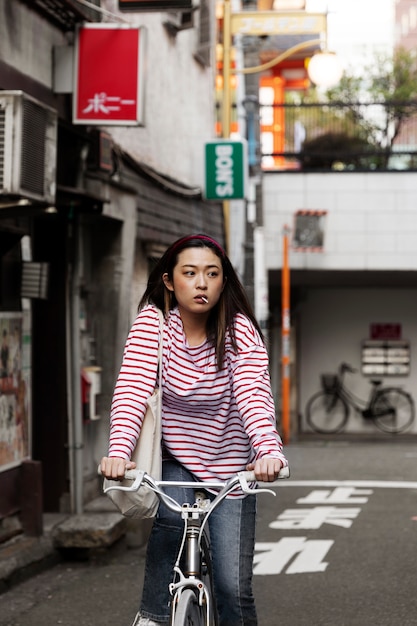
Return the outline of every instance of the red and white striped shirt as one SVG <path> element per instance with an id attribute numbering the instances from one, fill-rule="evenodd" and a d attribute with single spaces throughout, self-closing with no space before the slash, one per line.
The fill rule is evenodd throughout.
<path id="1" fill-rule="evenodd" d="M 235 330 L 238 352 L 233 351 L 230 336 L 226 338 L 226 367 L 218 372 L 213 346 L 207 340 L 200 346 L 189 346 L 184 332 L 179 310 L 171 310 L 164 326 L 163 337 L 162 380 L 162 436 L 166 451 L 202 481 L 224 481 L 256 459 L 268 455 L 287 463 L 282 451 L 282 443 L 275 427 L 275 410 L 271 392 L 267 353 L 262 341 L 252 323 L 242 313 L 235 317 Z M 154 306 L 148 304 L 138 315 L 130 331 L 125 347 L 123 360 L 112 400 L 109 456 L 129 459 L 139 434 L 148 399 L 157 384 L 159 325 L 158 312 Z"/>

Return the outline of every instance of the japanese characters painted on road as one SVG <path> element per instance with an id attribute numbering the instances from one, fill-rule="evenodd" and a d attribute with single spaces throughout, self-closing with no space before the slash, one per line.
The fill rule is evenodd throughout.
<path id="1" fill-rule="evenodd" d="M 80 26 L 77 31 L 75 51 L 73 118 L 73 124 L 104 125 L 144 125 L 144 78 L 146 32 L 143 27 L 129 26 L 114 24 L 101 24 L 93 23 Z"/>

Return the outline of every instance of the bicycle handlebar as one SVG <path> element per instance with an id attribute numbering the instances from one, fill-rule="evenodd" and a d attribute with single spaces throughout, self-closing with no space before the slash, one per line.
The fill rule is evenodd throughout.
<path id="1" fill-rule="evenodd" d="M 345 372 L 354 373 L 358 372 L 357 371 L 357 369 L 352 367 L 350 364 L 344 362 L 340 365 L 339 369 L 342 374 Z"/>
<path id="2" fill-rule="evenodd" d="M 254 471 L 240 471 L 233 478 L 225 482 L 215 482 L 211 483 L 207 482 L 198 482 L 192 481 L 188 483 L 181 482 L 181 485 L 193 487 L 208 488 L 221 488 L 233 481 L 241 482 L 237 480 L 239 477 L 248 482 L 256 482 L 257 480 Z M 131 480 L 135 480 L 142 470 L 138 469 L 133 469 L 125 471 L 125 479 Z M 288 466 L 281 468 L 277 479 L 284 479 L 289 478 L 290 474 Z M 167 481 L 156 481 L 156 485 L 166 486 L 170 484 L 173 485 L 174 483 Z M 150 476 L 144 472 L 143 472 L 145 476 Z"/>
<path id="3" fill-rule="evenodd" d="M 125 471 L 125 479 L 134 481 L 131 486 L 113 485 L 104 489 L 104 493 L 114 490 L 127 491 L 137 491 L 144 484 L 157 494 L 161 501 L 170 509 L 175 512 L 182 513 L 183 507 L 166 493 L 163 488 L 171 486 L 178 486 L 195 489 L 218 489 L 220 490 L 211 504 L 210 508 L 217 506 L 225 497 L 239 486 L 243 492 L 248 494 L 265 493 L 270 493 L 275 496 L 275 492 L 269 489 L 259 489 L 250 487 L 248 483 L 256 482 L 255 472 L 251 471 L 243 471 L 239 472 L 227 482 L 205 482 L 163 481 L 156 481 L 152 477 L 142 470 L 134 469 Z M 289 478 L 290 473 L 288 467 L 282 467 L 277 478 L 281 479 Z M 98 472 L 101 474 L 100 467 Z"/>

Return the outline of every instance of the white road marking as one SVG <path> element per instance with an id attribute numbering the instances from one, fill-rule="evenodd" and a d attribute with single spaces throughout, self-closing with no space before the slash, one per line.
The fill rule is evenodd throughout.
<path id="1" fill-rule="evenodd" d="M 417 490 L 417 481 L 347 480 L 290 480 L 286 481 L 280 480 L 270 484 L 271 487 L 301 487 L 334 489 L 333 493 L 327 490 L 317 490 L 297 500 L 297 504 L 331 504 L 336 506 L 317 506 L 313 508 L 287 509 L 268 525 L 271 528 L 282 530 L 300 529 L 313 530 L 321 527 L 324 523 L 336 525 L 349 529 L 361 508 L 337 508 L 338 505 L 356 503 L 365 504 L 374 489 L 404 489 Z M 327 568 L 328 562 L 323 561 L 334 542 L 333 540 L 318 540 L 305 537 L 282 537 L 276 542 L 257 542 L 255 546 L 254 567 L 254 575 L 268 575 L 322 572 Z M 411 519 L 417 521 L 417 517 Z"/>
<path id="2" fill-rule="evenodd" d="M 372 489 L 376 488 L 417 489 L 417 481 L 387 481 L 365 480 L 343 480 L 339 481 L 335 480 L 293 480 L 291 479 L 287 481 L 280 480 L 269 484 L 269 486 L 274 487 L 328 487 L 332 488 L 337 487 L 349 487 L 368 488 Z"/>
<path id="3" fill-rule="evenodd" d="M 337 487 L 332 490 L 314 490 L 305 497 L 296 499 L 297 504 L 363 504 L 367 502 L 368 498 L 367 496 L 372 495 L 373 490 L 369 489 L 356 489 L 353 487 L 347 487 Z"/>
<path id="4" fill-rule="evenodd" d="M 285 574 L 323 572 L 327 568 L 328 562 L 324 562 L 323 559 L 333 544 L 333 540 L 309 540 L 305 537 L 285 537 L 276 542 L 257 542 L 255 547 L 256 553 L 254 559 L 254 575 L 276 575 L 281 573 L 288 564 Z"/>
<path id="5" fill-rule="evenodd" d="M 312 508 L 292 509 L 287 509 L 279 515 L 277 519 L 269 524 L 269 527 L 275 529 L 296 529 L 315 530 L 322 527 L 323 524 L 327 524 L 337 526 L 344 528 L 350 528 L 354 519 L 358 516 L 361 510 L 360 508 L 338 508 L 334 506 L 320 506 Z"/>

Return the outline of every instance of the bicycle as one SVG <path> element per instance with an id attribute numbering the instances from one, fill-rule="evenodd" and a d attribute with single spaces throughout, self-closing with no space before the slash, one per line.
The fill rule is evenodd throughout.
<path id="1" fill-rule="evenodd" d="M 369 380 L 372 386 L 367 400 L 360 399 L 344 386 L 344 373 L 356 373 L 358 371 L 345 362 L 339 366 L 337 375 L 322 374 L 321 379 L 322 389 L 313 395 L 308 401 L 306 407 L 306 422 L 316 433 L 329 434 L 341 432 L 346 425 L 349 417 L 351 407 L 365 419 L 370 420 L 384 433 L 397 434 L 406 430 L 413 423 L 415 415 L 414 401 L 410 394 L 398 387 L 381 387 L 383 381 L 375 379 Z"/>
<path id="2" fill-rule="evenodd" d="M 211 513 L 229 493 L 239 488 L 246 494 L 270 493 L 276 495 L 273 490 L 253 488 L 248 484 L 255 482 L 254 472 L 239 472 L 231 479 L 225 483 L 213 482 L 156 481 L 142 470 L 127 470 L 124 477 L 133 480 L 132 486 L 128 487 L 117 485 L 106 488 L 105 493 L 112 489 L 136 491 L 145 485 L 152 489 L 169 509 L 181 515 L 184 522 L 184 533 L 174 567 L 174 577 L 169 586 L 171 601 L 169 626 L 218 626 L 218 621 L 213 586 L 209 536 L 206 530 L 206 524 Z M 163 490 L 171 485 L 194 489 L 195 493 L 195 502 L 180 504 Z M 220 490 L 212 501 L 206 497 L 206 489 Z M 279 478 L 289 478 L 289 470 L 286 466 L 279 472 Z M 184 565 L 182 570 L 180 566 L 182 561 Z"/>

